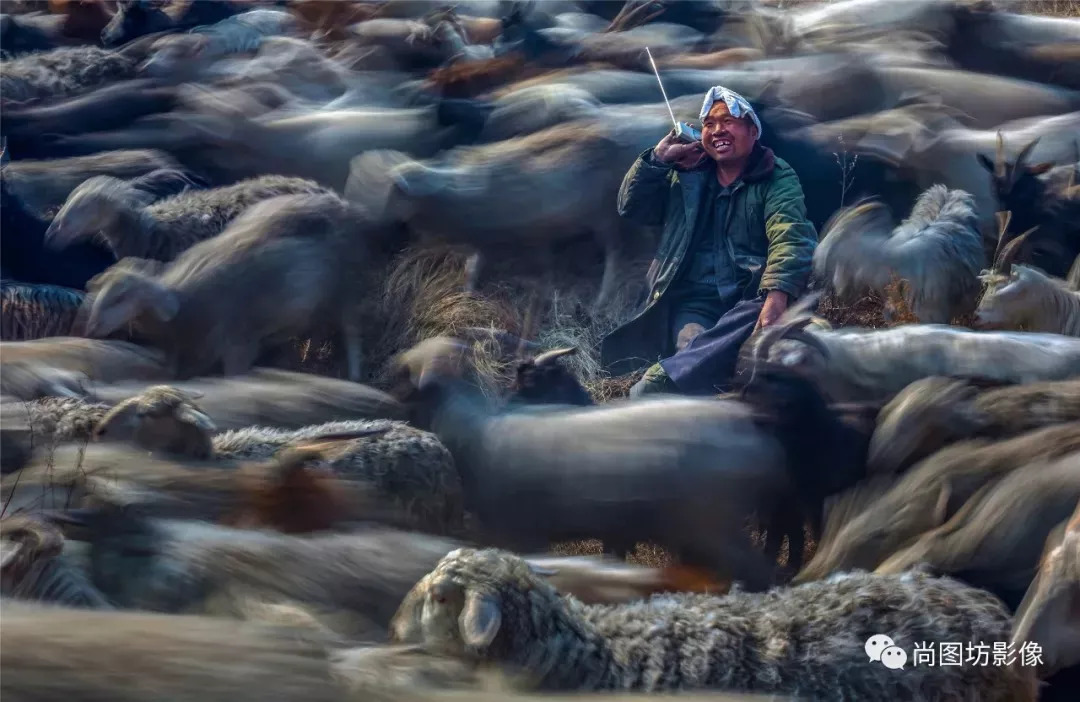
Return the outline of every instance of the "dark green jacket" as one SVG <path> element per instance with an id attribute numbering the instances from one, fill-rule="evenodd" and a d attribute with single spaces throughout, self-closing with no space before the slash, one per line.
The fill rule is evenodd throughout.
<path id="1" fill-rule="evenodd" d="M 694 170 L 681 171 L 653 159 L 651 148 L 639 156 L 625 176 L 620 189 L 617 204 L 620 215 L 643 225 L 663 225 L 658 251 L 647 274 L 648 298 L 639 314 L 605 338 L 601 351 L 602 363 L 614 374 L 623 374 L 653 363 L 671 353 L 665 294 L 681 268 L 693 236 L 693 229 L 709 219 L 701 216 L 702 192 L 709 178 L 715 178 L 715 164 L 710 160 Z M 801 184 L 794 170 L 767 147 L 756 146 L 747 172 L 732 185 L 733 194 L 721 235 L 741 277 L 747 281 L 743 297 L 751 298 L 771 290 L 781 290 L 794 299 L 802 294 L 808 281 L 818 234 L 807 216 Z"/>

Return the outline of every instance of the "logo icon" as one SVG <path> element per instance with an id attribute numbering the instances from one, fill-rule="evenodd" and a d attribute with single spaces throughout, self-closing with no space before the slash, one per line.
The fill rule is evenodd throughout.
<path id="1" fill-rule="evenodd" d="M 871 662 L 881 661 L 881 657 L 884 650 L 891 647 L 895 647 L 895 643 L 889 636 L 878 634 L 870 637 L 865 643 L 864 648 Z"/>
<path id="2" fill-rule="evenodd" d="M 881 653 L 880 662 L 891 670 L 903 669 L 908 659 L 907 652 L 897 646 L 893 645 L 884 649 Z"/>

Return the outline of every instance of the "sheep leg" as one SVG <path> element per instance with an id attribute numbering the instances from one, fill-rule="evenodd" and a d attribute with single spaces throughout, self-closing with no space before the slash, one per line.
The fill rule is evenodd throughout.
<path id="1" fill-rule="evenodd" d="M 359 323 L 350 309 L 343 314 L 342 329 L 346 356 L 347 374 L 348 379 L 353 382 L 362 382 L 362 351 L 362 337 Z"/>
<path id="2" fill-rule="evenodd" d="M 621 244 L 618 226 L 608 224 L 600 227 L 595 234 L 604 249 L 604 268 L 597 297 L 592 306 L 592 311 L 594 315 L 598 314 L 614 295 L 618 267 L 621 251 Z"/>
<path id="3" fill-rule="evenodd" d="M 465 278 L 464 289 L 467 294 L 473 294 L 477 290 L 480 269 L 483 263 L 483 258 L 481 253 L 478 251 L 472 254 L 466 259 L 465 266 Z"/>
<path id="4" fill-rule="evenodd" d="M 242 343 L 233 343 L 228 345 L 224 351 L 222 358 L 223 372 L 225 376 L 240 375 L 250 371 L 258 357 L 259 349 L 258 344 Z"/>

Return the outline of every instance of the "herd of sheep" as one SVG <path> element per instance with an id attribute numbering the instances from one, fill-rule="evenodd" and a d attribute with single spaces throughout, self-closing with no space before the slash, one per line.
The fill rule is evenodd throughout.
<path id="1" fill-rule="evenodd" d="M 686 0 L 4 0 L 0 22 L 0 473 L 0 696 L 6 701 L 558 700 L 581 693 L 618 702 L 678 691 L 689 700 L 1075 700 L 1080 689 L 1080 18 L 1039 15 L 1011 0 Z M 676 119 L 692 121 L 708 88 L 723 84 L 750 99 L 763 125 L 762 141 L 797 170 L 818 237 L 811 292 L 744 344 L 731 393 L 623 398 L 632 376 L 611 378 L 597 363 L 599 338 L 634 314 L 658 232 L 619 217 L 615 199 L 628 166 L 672 128 L 644 47 L 654 56 Z M 870 639 L 884 636 L 899 652 L 872 654 Z M 955 666 L 943 663 L 949 645 L 967 652 Z M 584 555 L 581 543 L 596 539 L 605 554 Z M 915 653 L 939 648 L 938 665 Z"/>

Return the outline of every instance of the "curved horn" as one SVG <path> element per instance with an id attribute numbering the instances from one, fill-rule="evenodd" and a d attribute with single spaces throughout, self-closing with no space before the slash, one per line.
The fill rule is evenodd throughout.
<path id="1" fill-rule="evenodd" d="M 815 349 L 820 352 L 825 359 L 831 358 L 831 352 L 827 345 L 818 337 L 805 329 L 793 329 L 786 337 L 800 341 Z"/>
<path id="2" fill-rule="evenodd" d="M 1002 132 L 999 130 L 997 133 L 997 146 L 995 156 L 995 166 L 994 175 L 998 178 L 1003 178 L 1005 174 L 1005 166 L 1004 141 Z"/>
<path id="3" fill-rule="evenodd" d="M 1035 231 L 1038 227 L 1033 227 L 1011 241 L 1007 244 L 1001 252 L 1000 256 L 996 263 L 995 268 L 1000 274 L 1007 275 L 1011 274 L 1011 266 L 1018 253 L 1020 248 L 1030 234 Z"/>
<path id="4" fill-rule="evenodd" d="M 997 242 L 992 260 L 992 270 L 997 271 L 997 262 L 1000 258 L 1003 243 L 1011 221 L 1011 210 L 1006 211 L 999 211 L 995 213 L 995 218 L 998 228 L 998 233 Z"/>
<path id="5" fill-rule="evenodd" d="M 553 363 L 558 359 L 564 356 L 577 354 L 579 349 L 575 346 L 574 346 L 547 351 L 534 357 L 533 362 L 534 366 L 541 366 Z"/>
<path id="6" fill-rule="evenodd" d="M 1028 158 L 1031 152 L 1040 140 L 1042 137 L 1035 137 L 1032 141 L 1027 144 L 1019 153 L 1016 158 L 1014 165 L 1014 172 L 1020 172 L 1026 159 Z"/>

